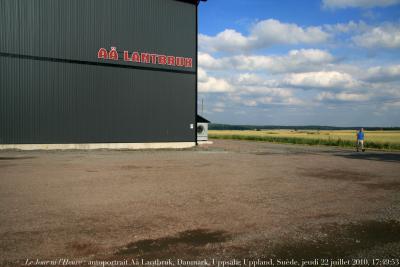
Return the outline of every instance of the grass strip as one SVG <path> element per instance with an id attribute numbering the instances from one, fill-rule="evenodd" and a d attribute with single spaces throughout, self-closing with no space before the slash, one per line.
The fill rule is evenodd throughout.
<path id="1" fill-rule="evenodd" d="M 209 134 L 209 137 L 215 139 L 229 139 L 240 140 L 261 141 L 277 143 L 285 143 L 307 145 L 324 145 L 328 146 L 349 147 L 355 147 L 356 141 L 343 140 L 339 138 L 337 139 L 319 139 L 305 138 L 293 137 L 271 136 L 266 136 L 244 135 L 235 135 L 213 134 Z M 364 148 L 387 150 L 400 150 L 400 144 L 388 143 L 389 142 L 379 143 L 381 142 L 364 141 Z"/>

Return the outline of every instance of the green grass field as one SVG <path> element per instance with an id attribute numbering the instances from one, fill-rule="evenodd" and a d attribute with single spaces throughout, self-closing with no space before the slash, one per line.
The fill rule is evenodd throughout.
<path id="1" fill-rule="evenodd" d="M 331 130 L 333 131 L 323 130 L 262 130 L 258 131 L 254 130 L 210 130 L 209 133 L 210 138 L 219 139 L 232 139 L 245 140 L 264 141 L 282 143 L 288 143 L 310 145 L 325 145 L 347 147 L 355 147 L 356 131 L 352 130 Z M 392 150 L 400 150 L 400 131 L 365 131 L 365 148 Z"/>

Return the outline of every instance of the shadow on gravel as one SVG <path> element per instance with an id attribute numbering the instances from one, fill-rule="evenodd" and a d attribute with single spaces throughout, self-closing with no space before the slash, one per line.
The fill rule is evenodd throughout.
<path id="1" fill-rule="evenodd" d="M 152 258 L 161 257 L 170 257 L 174 255 L 179 256 L 179 255 L 190 254 L 188 255 L 198 254 L 198 250 L 209 244 L 221 243 L 228 240 L 229 236 L 223 231 L 213 231 L 202 229 L 198 229 L 194 230 L 186 231 L 180 233 L 175 236 L 165 237 L 157 239 L 148 239 L 130 243 L 116 252 L 115 255 L 143 256 Z"/>
<path id="2" fill-rule="evenodd" d="M 272 247 L 272 257 L 281 258 L 307 259 L 324 258 L 340 258 L 356 254 L 361 251 L 370 249 L 374 247 L 379 247 L 388 243 L 400 241 L 400 221 L 390 220 L 388 221 L 366 221 L 358 223 L 342 225 L 336 224 L 329 224 L 322 227 L 319 234 L 320 236 L 313 240 L 289 240 L 282 244 Z M 387 253 L 392 254 L 386 256 L 398 257 L 400 252 L 393 251 Z"/>
<path id="3" fill-rule="evenodd" d="M 358 182 L 358 184 L 363 186 L 370 190 L 375 190 L 379 189 L 384 190 L 389 190 L 400 191 L 400 181 L 382 181 L 381 179 L 377 180 L 378 177 L 369 173 L 337 169 L 333 169 L 323 170 L 319 169 L 313 170 L 305 170 L 305 168 L 302 172 L 303 175 L 314 178 L 321 179 L 330 180 L 349 181 Z M 374 179 L 378 182 L 370 181 Z"/>
<path id="4" fill-rule="evenodd" d="M 370 179 L 375 178 L 375 176 L 368 173 L 337 169 L 332 169 L 324 170 L 318 169 L 316 170 L 305 170 L 304 169 L 303 174 L 307 176 L 319 179 L 330 180 L 352 181 L 354 181 L 358 182 L 370 180 Z"/>
<path id="5" fill-rule="evenodd" d="M 92 255 L 98 253 L 99 253 L 100 249 L 96 244 L 88 241 L 79 241 L 77 240 L 67 244 L 67 249 L 70 249 L 68 250 L 73 251 L 74 255 L 84 256 L 88 255 Z"/>
<path id="6" fill-rule="evenodd" d="M 32 159 L 36 157 L 30 157 L 24 156 L 26 157 L 0 157 L 0 160 L 17 160 L 28 159 Z"/>
<path id="7" fill-rule="evenodd" d="M 400 191 L 400 182 L 383 182 L 379 183 L 362 183 L 360 184 L 366 187 L 371 190 L 381 189 L 384 190 L 389 190 Z"/>
<path id="8" fill-rule="evenodd" d="M 394 162 L 400 162 L 400 153 L 387 153 L 383 152 L 379 153 L 358 152 L 360 153 L 342 154 L 333 154 L 336 156 L 352 159 L 375 160 L 374 161 Z"/>
<path id="9" fill-rule="evenodd" d="M 303 151 L 292 151 L 286 150 L 288 151 L 275 152 L 277 151 L 265 151 L 252 153 L 255 155 L 265 156 L 278 155 L 288 155 L 293 156 L 310 155 L 316 155 L 316 153 Z"/>
<path id="10" fill-rule="evenodd" d="M 113 255 L 117 257 L 140 257 L 149 259 L 164 258 L 180 258 L 184 257 L 199 258 L 211 258 L 223 255 L 224 258 L 239 257 L 266 259 L 273 258 L 283 259 L 310 260 L 318 258 L 344 258 L 361 254 L 366 251 L 370 251 L 382 247 L 387 244 L 394 244 L 400 241 L 400 221 L 389 220 L 387 221 L 365 221 L 357 223 L 343 224 L 325 224 L 310 238 L 303 237 L 289 238 L 272 244 L 268 239 L 263 242 L 258 241 L 257 244 L 231 244 L 223 243 L 229 240 L 235 242 L 226 232 L 220 231 L 212 231 L 200 229 L 191 231 L 186 231 L 174 236 L 153 239 L 143 240 L 131 243 L 120 249 Z M 398 257 L 400 253 L 396 250 L 386 251 L 388 257 Z M 306 236 L 306 230 L 301 230 L 305 232 L 299 236 Z M 364 255 L 367 257 L 372 255 Z"/>
<path id="11" fill-rule="evenodd" d="M 400 221 L 389 220 L 387 221 L 365 221 L 357 223 L 343 224 L 325 224 L 316 232 L 312 238 L 289 238 L 274 244 L 267 240 L 263 242 L 252 245 L 248 244 L 237 245 L 229 245 L 225 242 L 232 239 L 226 232 L 220 231 L 212 231 L 200 229 L 191 231 L 186 231 L 174 236 L 137 241 L 129 244 L 117 251 L 114 255 L 117 257 L 138 256 L 149 259 L 162 258 L 180 258 L 184 257 L 201 258 L 212 258 L 219 255 L 224 255 L 224 257 L 268 258 L 291 259 L 291 258 L 299 260 L 304 259 L 312 260 L 318 258 L 346 258 L 374 248 L 378 248 L 390 243 L 400 242 Z M 388 251 L 386 256 L 391 257 L 398 257 L 400 253 L 397 251 Z"/>

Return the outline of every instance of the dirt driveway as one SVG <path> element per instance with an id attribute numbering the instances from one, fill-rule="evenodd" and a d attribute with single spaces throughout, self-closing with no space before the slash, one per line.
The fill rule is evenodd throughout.
<path id="1" fill-rule="evenodd" d="M 167 266 L 170 258 L 174 264 L 201 266 L 201 259 L 212 265 L 212 259 L 229 261 L 238 260 L 244 265 L 244 258 L 262 260 L 265 266 L 270 258 L 276 266 L 279 259 L 296 259 L 301 266 L 301 259 L 378 258 L 400 258 L 400 153 L 367 152 L 361 153 L 335 148 L 285 145 L 257 142 L 216 140 L 213 145 L 188 150 L 128 151 L 36 151 L 30 152 L 0 151 L 0 265 L 13 266 L 26 264 L 46 266 L 43 261 L 65 259 L 75 266 L 89 264 L 85 262 L 73 264 L 72 260 L 150 260 L 156 267 L 158 261 Z"/>

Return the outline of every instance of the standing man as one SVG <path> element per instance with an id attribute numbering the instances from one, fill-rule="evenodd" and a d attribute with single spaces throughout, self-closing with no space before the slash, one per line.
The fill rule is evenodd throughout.
<path id="1" fill-rule="evenodd" d="M 364 146 L 364 130 L 362 127 L 357 133 L 357 153 L 361 147 L 362 152 L 364 152 L 365 151 Z"/>

